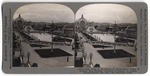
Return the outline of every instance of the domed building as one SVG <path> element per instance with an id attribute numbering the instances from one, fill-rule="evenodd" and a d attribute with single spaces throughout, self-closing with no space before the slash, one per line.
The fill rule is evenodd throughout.
<path id="1" fill-rule="evenodd" d="M 76 23 L 76 28 L 83 32 L 92 33 L 93 32 L 97 32 L 97 31 L 94 26 L 95 26 L 95 22 L 90 22 L 84 18 L 83 14 L 81 17 L 81 18 L 78 19 Z"/>
<path id="2" fill-rule="evenodd" d="M 79 24 L 83 24 L 83 25 L 87 24 L 87 20 L 85 19 L 83 15 L 82 15 L 80 19 L 78 21 Z"/>
<path id="3" fill-rule="evenodd" d="M 23 30 L 24 26 L 25 28 L 25 23 L 26 21 L 22 18 L 20 14 L 19 14 L 18 18 L 16 18 L 13 22 L 13 28 L 20 30 Z"/>
<path id="4" fill-rule="evenodd" d="M 88 26 L 88 21 L 84 18 L 83 14 L 80 19 L 77 20 L 76 25 L 77 23 L 77 28 L 78 28 L 83 31 L 87 31 L 86 30 Z"/>

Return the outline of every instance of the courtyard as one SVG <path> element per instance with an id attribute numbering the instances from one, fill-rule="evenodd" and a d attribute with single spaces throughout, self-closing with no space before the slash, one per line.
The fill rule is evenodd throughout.
<path id="1" fill-rule="evenodd" d="M 20 37 L 22 42 L 21 43 L 22 50 L 21 50 L 24 54 L 23 60 L 22 62 L 26 63 L 28 61 L 27 56 L 27 55 L 25 54 L 30 53 L 31 56 L 30 56 L 29 60 L 30 64 L 36 63 L 37 65 L 38 63 L 38 67 L 73 67 L 74 65 L 74 50 L 73 52 L 72 47 L 71 45 L 67 45 L 63 43 L 59 44 L 60 43 L 56 44 L 53 44 L 53 53 L 51 50 L 52 48 L 50 47 L 52 47 L 50 43 L 48 42 L 46 44 L 46 41 L 43 45 L 43 43 L 39 43 L 45 41 L 47 40 L 48 41 L 50 40 L 50 38 L 46 39 L 40 38 L 43 40 L 37 41 L 39 40 L 36 38 L 30 39 L 33 38 L 29 35 L 25 34 L 26 35 L 22 34 L 23 35 L 25 36 L 22 36 L 18 33 L 16 32 L 14 33 Z M 35 43 L 31 42 L 33 43 L 29 43 L 23 40 L 25 39 L 21 37 L 26 37 L 26 39 L 33 40 L 34 40 Z M 20 55 L 20 51 L 16 51 L 15 54 L 14 58 L 15 57 L 19 57 Z M 47 36 L 49 34 L 45 34 L 47 37 L 51 37 L 49 36 L 51 35 Z M 35 35 L 38 36 L 38 34 Z M 37 42 L 39 42 L 38 45 Z"/>
<path id="2" fill-rule="evenodd" d="M 83 43 L 83 47 L 80 49 L 84 49 L 84 51 L 82 52 L 86 53 L 86 63 L 83 56 L 84 63 L 83 68 L 85 64 L 85 67 L 87 67 L 87 65 L 93 66 L 94 68 L 94 65 L 99 64 L 100 66 L 100 67 L 104 68 L 108 68 L 115 67 L 113 68 L 126 67 L 136 67 L 137 65 L 137 61 L 135 47 L 131 46 L 127 46 L 127 44 L 125 47 L 125 44 L 121 45 L 116 45 L 115 48 L 116 53 L 114 53 L 114 47 L 112 43 L 114 42 L 114 39 L 110 39 L 115 37 L 111 37 L 113 36 L 111 34 L 109 38 L 108 35 L 104 35 L 100 34 L 99 37 L 103 37 L 100 39 L 104 41 L 107 40 L 108 43 L 105 42 L 105 43 L 99 41 L 99 38 L 97 38 L 97 42 L 95 42 L 96 37 L 95 39 L 93 39 L 94 37 L 92 38 L 93 42 L 88 39 L 84 34 L 78 32 L 78 36 L 83 39 L 79 40 Z M 93 55 L 92 60 L 90 60 L 90 53 L 94 54 Z M 99 35 L 97 34 L 96 34 L 97 36 Z"/>

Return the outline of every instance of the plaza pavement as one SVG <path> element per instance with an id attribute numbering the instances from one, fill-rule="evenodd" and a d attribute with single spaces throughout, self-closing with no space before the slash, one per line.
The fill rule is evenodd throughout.
<path id="1" fill-rule="evenodd" d="M 125 67 L 136 67 L 137 66 L 136 51 L 134 50 L 135 48 L 134 47 L 124 46 L 116 46 L 116 49 L 123 49 L 128 52 L 136 56 L 131 58 L 132 60 L 130 64 L 130 58 L 129 57 L 119 58 L 108 59 L 104 59 L 97 51 L 98 50 L 104 50 L 101 48 L 94 48 L 91 43 L 85 42 L 84 41 L 86 41 L 86 38 L 80 33 L 78 33 L 78 35 L 84 37 L 82 40 L 83 40 L 84 43 L 83 42 L 84 47 L 85 50 L 83 51 L 87 54 L 86 63 L 87 64 L 89 64 L 90 60 L 89 55 L 91 52 L 93 55 L 92 62 L 93 66 L 96 64 L 100 64 L 100 67 L 105 68 L 109 68 L 114 67 L 115 68 L 120 67 L 118 68 Z M 113 49 L 113 47 L 111 48 L 104 48 L 107 49 Z"/>
<path id="2" fill-rule="evenodd" d="M 60 45 L 56 45 L 52 46 L 55 48 L 59 48 L 73 55 L 73 56 L 69 56 L 69 62 L 67 62 L 67 56 L 65 57 L 66 56 L 62 57 L 58 57 L 46 58 L 41 58 L 34 50 L 34 49 L 38 49 L 51 48 L 49 47 L 41 47 L 43 48 L 35 47 L 31 47 L 28 43 L 24 42 L 21 43 L 24 54 L 24 61 L 26 64 L 27 60 L 27 55 L 25 55 L 29 52 L 30 53 L 30 57 L 29 60 L 31 64 L 36 63 L 38 64 L 38 67 L 69 67 L 69 68 L 74 66 L 74 55 L 74 51 L 73 51 L 71 46 L 69 46 L 63 45 L 65 46 Z"/>

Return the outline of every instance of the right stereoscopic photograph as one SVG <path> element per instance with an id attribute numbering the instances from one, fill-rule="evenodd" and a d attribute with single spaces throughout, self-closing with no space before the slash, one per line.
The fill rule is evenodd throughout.
<path id="1" fill-rule="evenodd" d="M 131 67 L 136 67 L 137 65 L 137 20 L 136 13 L 129 7 L 124 5 L 118 4 L 90 4 L 82 7 L 76 12 L 75 17 L 75 63 L 75 67 L 92 67 L 111 68 Z"/>

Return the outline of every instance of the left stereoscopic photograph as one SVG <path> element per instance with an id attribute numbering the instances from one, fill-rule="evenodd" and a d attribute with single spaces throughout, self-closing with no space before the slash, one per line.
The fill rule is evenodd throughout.
<path id="1" fill-rule="evenodd" d="M 58 4 L 27 4 L 29 5 L 20 6 L 22 7 L 18 8 L 14 14 L 13 19 L 13 42 L 12 61 L 12 66 L 15 67 L 74 67 L 74 20 L 74 14 L 72 10 L 68 7 L 64 5 Z"/>

